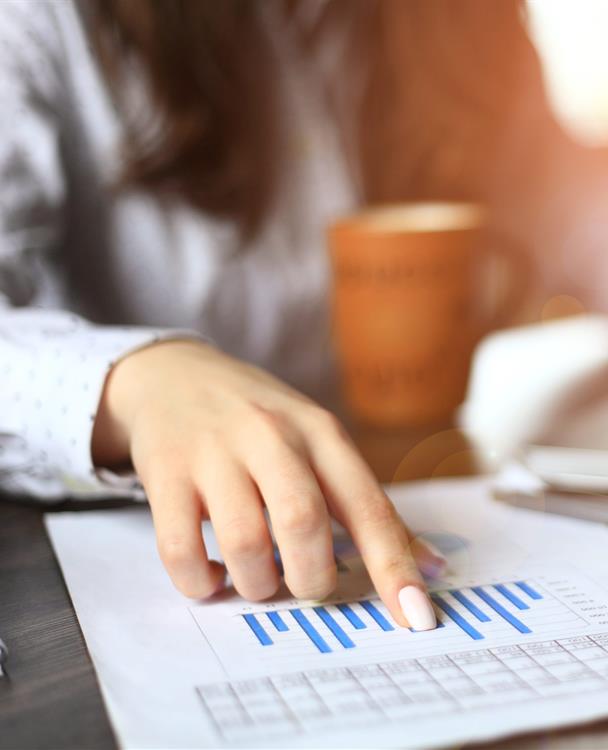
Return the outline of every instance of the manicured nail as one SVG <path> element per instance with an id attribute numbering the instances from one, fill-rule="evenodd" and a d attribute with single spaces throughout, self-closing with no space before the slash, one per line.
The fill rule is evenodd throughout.
<path id="1" fill-rule="evenodd" d="M 430 600 L 426 594 L 416 586 L 410 585 L 401 589 L 398 595 L 399 601 L 402 611 L 410 626 L 413 630 L 422 631 L 434 629 L 437 623 L 435 613 Z"/>

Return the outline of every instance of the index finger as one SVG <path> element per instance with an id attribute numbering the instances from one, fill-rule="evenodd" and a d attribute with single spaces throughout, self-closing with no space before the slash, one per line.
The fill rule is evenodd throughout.
<path id="1" fill-rule="evenodd" d="M 406 527 L 389 499 L 378 484 L 371 471 L 350 441 L 338 438 L 317 443 L 311 450 L 311 460 L 332 515 L 348 530 L 362 557 L 376 590 L 397 623 L 415 630 L 427 630 L 435 628 L 437 623 L 434 609 L 412 553 L 412 541 Z"/>

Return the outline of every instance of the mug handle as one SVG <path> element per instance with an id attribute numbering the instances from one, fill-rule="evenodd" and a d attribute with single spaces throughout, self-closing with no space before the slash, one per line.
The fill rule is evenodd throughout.
<path id="1" fill-rule="evenodd" d="M 492 252 L 488 254 L 488 262 L 494 262 L 497 258 L 502 261 L 497 287 L 493 295 L 490 313 L 486 322 L 486 333 L 516 324 L 518 315 L 523 309 L 530 292 L 534 287 L 534 280 L 537 275 L 537 270 L 531 253 L 526 247 L 525 243 L 509 234 L 489 228 L 485 233 L 484 247 L 491 247 Z"/>

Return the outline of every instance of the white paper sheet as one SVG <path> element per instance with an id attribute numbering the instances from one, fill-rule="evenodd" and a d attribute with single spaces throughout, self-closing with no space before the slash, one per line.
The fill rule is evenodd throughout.
<path id="1" fill-rule="evenodd" d="M 47 524 L 101 683 L 102 691 L 121 745 L 126 748 L 259 747 L 439 747 L 608 716 L 608 537 L 605 527 L 506 507 L 492 501 L 483 480 L 418 483 L 391 489 L 391 495 L 412 526 L 446 552 L 451 563 L 445 579 L 431 586 L 443 627 L 423 634 L 397 628 L 369 586 L 359 560 L 339 541 L 340 586 L 335 599 L 319 608 L 284 596 L 270 603 L 251 605 L 229 592 L 212 603 L 190 602 L 174 590 L 158 560 L 150 518 L 145 508 L 47 516 Z M 213 555 L 214 539 L 206 528 L 206 539 Z"/>

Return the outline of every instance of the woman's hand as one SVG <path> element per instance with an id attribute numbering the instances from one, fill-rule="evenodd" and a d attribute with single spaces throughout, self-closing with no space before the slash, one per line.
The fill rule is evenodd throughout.
<path id="1" fill-rule="evenodd" d="M 262 600 L 274 594 L 280 583 L 264 509 L 268 511 L 284 569 L 285 582 L 295 597 L 320 600 L 330 594 L 337 582 L 329 516 L 333 516 L 347 529 L 361 554 L 378 593 L 397 622 L 420 630 L 435 627 L 435 615 L 413 557 L 424 567 L 440 569 L 443 560 L 421 543 L 411 542 L 407 529 L 337 420 L 319 406 L 261 370 L 228 357 L 207 344 L 186 340 L 162 342 L 134 353 L 118 363 L 108 377 L 93 435 L 93 454 L 96 465 L 114 465 L 131 459 L 146 491 L 152 510 L 160 555 L 175 585 L 188 597 L 205 598 L 222 588 L 225 572 L 223 566 L 208 559 L 201 532 L 201 519 L 209 517 L 235 588 L 248 600 Z"/>

